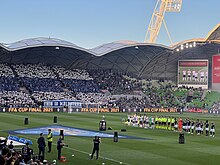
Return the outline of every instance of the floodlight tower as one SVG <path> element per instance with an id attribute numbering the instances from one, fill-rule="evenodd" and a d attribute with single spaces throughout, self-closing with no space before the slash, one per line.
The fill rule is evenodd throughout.
<path id="1" fill-rule="evenodd" d="M 148 27 L 147 33 L 146 34 L 145 41 L 143 42 L 150 43 L 155 43 L 161 27 L 162 23 L 163 22 L 169 38 L 172 45 L 172 41 L 169 33 L 164 19 L 165 13 L 166 12 L 180 12 L 182 4 L 182 0 L 158 0 L 155 7 L 150 23 Z"/>

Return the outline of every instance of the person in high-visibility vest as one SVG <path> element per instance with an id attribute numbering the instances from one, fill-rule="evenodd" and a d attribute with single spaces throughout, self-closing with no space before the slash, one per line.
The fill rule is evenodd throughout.
<path id="1" fill-rule="evenodd" d="M 48 133 L 47 137 L 48 143 L 48 152 L 51 152 L 52 143 L 53 139 L 53 137 L 51 129 L 48 129 Z"/>

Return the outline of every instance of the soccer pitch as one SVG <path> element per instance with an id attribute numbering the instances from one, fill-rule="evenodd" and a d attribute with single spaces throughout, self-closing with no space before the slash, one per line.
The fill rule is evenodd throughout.
<path id="1" fill-rule="evenodd" d="M 110 165 L 122 164 L 133 165 L 147 165 L 145 164 L 159 165 L 216 165 L 220 163 L 220 116 L 217 116 L 209 114 L 191 114 L 187 113 L 183 114 L 148 114 L 153 116 L 158 115 L 164 115 L 168 116 L 170 115 L 183 118 L 188 117 L 191 119 L 209 120 L 209 122 L 214 121 L 216 128 L 216 137 L 207 137 L 204 135 L 197 135 L 185 134 L 185 144 L 178 144 L 179 133 L 171 131 L 155 129 L 154 130 L 127 126 L 122 122 L 123 118 L 127 119 L 127 113 L 70 113 L 1 113 L 0 122 L 1 127 L 0 132 L 0 136 L 8 136 L 8 130 L 18 130 L 28 128 L 44 127 L 45 126 L 53 125 L 53 117 L 57 115 L 59 125 L 95 131 L 98 131 L 99 127 L 99 121 L 102 120 L 102 116 L 104 115 L 107 122 L 107 128 L 112 127 L 112 129 L 105 132 L 112 134 L 116 131 L 122 136 L 129 136 L 150 139 L 150 140 L 137 139 L 133 138 L 119 138 L 119 142 L 113 142 L 113 138 L 101 138 L 102 142 L 100 145 L 100 158 L 97 160 L 90 160 L 89 154 L 92 152 L 93 142 L 92 143 L 93 137 L 65 136 L 64 143 L 68 144 L 68 147 L 64 147 L 61 154 L 66 157 L 67 162 L 63 163 L 57 162 L 57 164 L 76 165 L 103 165 L 101 164 Z M 53 141 L 52 152 L 50 153 L 45 152 L 46 159 L 50 162 L 57 158 L 57 154 L 56 143 L 59 136 L 54 136 Z M 17 136 L 31 139 L 34 144 L 30 147 L 34 149 L 35 154 L 39 153 L 36 142 L 39 135 L 28 135 L 14 134 Z M 24 125 L 24 118 L 29 117 L 29 125 Z M 126 132 L 121 132 L 120 129 L 126 129 Z M 47 135 L 44 134 L 45 140 Z"/>

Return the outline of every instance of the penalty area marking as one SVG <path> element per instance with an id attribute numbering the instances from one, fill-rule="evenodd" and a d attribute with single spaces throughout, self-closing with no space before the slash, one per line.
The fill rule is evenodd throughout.
<path id="1" fill-rule="evenodd" d="M 122 162 L 122 164 L 127 165 L 131 165 L 127 163 L 120 161 L 110 158 L 102 156 L 98 156 L 101 158 L 105 160 L 106 159 L 107 160 L 121 164 L 121 163 Z M 67 149 L 81 153 L 88 155 L 90 154 L 90 153 L 80 150 L 68 147 L 65 147 L 65 149 Z M 35 140 L 35 138 L 29 137 L 25 135 L 21 135 L 29 139 L 31 139 Z M 53 144 L 51 145 L 55 146 L 57 145 Z"/>

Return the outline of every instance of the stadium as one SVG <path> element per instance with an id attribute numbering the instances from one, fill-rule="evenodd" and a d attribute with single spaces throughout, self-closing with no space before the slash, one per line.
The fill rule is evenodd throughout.
<path id="1" fill-rule="evenodd" d="M 83 48 L 70 42 L 54 38 L 31 38 L 8 44 L 0 43 L 0 82 L 1 142 L 1 158 L 12 164 L 18 160 L 22 163 L 22 152 L 26 142 L 30 142 L 31 147 L 34 151 L 31 155 L 30 160 L 22 164 L 36 164 L 40 162 L 44 164 L 98 164 L 106 165 L 123 164 L 127 165 L 156 164 L 175 164 L 186 165 L 201 164 L 217 165 L 220 160 L 219 138 L 220 90 L 220 57 L 219 53 L 220 47 L 220 23 L 209 32 L 205 38 L 194 38 L 168 46 L 152 43 L 141 43 L 133 41 L 120 41 L 109 43 L 90 49 Z M 39 147 L 37 141 L 41 132 L 47 142 L 47 129 L 52 129 L 53 136 L 52 152 L 47 152 L 47 146 L 43 157 L 38 152 Z M 100 136 L 102 139 L 99 160 L 91 160 L 91 154 L 92 140 L 94 136 Z M 62 140 L 69 145 L 62 148 L 62 160 L 57 160 L 57 141 L 61 133 L 61 129 L 66 137 Z M 15 150 L 4 155 L 5 148 L 12 140 L 15 145 Z M 183 121 L 183 128 L 179 126 L 179 120 Z M 44 159 L 51 163 L 45 163 Z"/>

